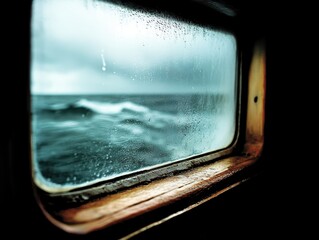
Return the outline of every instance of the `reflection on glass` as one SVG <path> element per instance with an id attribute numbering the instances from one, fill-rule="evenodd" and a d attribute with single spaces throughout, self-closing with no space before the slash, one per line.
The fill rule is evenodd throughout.
<path id="1" fill-rule="evenodd" d="M 33 163 L 35 181 L 47 187 L 60 187 L 77 186 L 114 177 L 142 169 L 225 148 L 232 142 L 235 130 L 236 88 L 236 42 L 234 37 L 230 34 L 179 21 L 162 15 L 155 15 L 125 8 L 108 3 L 91 0 L 37 0 L 33 2 L 32 29 L 31 97 L 32 115 Z"/>

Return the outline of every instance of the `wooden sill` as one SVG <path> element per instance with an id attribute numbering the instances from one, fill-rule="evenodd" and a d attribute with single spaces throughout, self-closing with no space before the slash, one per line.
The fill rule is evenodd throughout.
<path id="1" fill-rule="evenodd" d="M 59 221 L 53 217 L 43 208 L 46 215 L 54 224 L 68 232 L 82 234 L 110 226 L 120 222 L 128 220 L 137 216 L 171 204 L 185 198 L 194 196 L 208 189 L 241 171 L 249 166 L 254 164 L 257 159 L 262 146 L 261 144 L 247 146 L 248 153 L 243 157 L 231 157 L 191 170 L 179 175 L 156 180 L 148 184 L 135 187 L 125 191 L 109 195 L 97 200 L 81 205 L 81 206 L 60 211 L 58 215 L 63 220 Z M 211 194 L 208 198 L 219 195 L 219 191 L 223 192 L 225 190 L 220 190 Z M 237 185 L 238 182 L 233 182 L 228 188 Z"/>
<path id="2" fill-rule="evenodd" d="M 251 62 L 248 84 L 248 93 L 246 131 L 246 141 L 240 155 L 227 157 L 208 164 L 185 171 L 175 175 L 155 180 L 145 185 L 140 185 L 115 193 L 109 194 L 101 198 L 93 200 L 76 207 L 73 207 L 55 212 L 53 216 L 39 200 L 39 204 L 47 218 L 54 224 L 67 232 L 79 234 L 85 234 L 100 229 L 109 227 L 118 223 L 130 220 L 147 213 L 161 209 L 174 204 L 179 203 L 186 199 L 195 199 L 186 206 L 171 213 L 167 217 L 143 227 L 145 229 L 191 209 L 208 200 L 215 197 L 231 188 L 236 186 L 251 176 L 243 174 L 253 167 L 261 155 L 263 146 L 263 139 L 265 99 L 265 84 L 266 80 L 265 71 L 265 51 L 262 44 L 257 44 Z M 200 198 L 195 198 L 203 193 L 206 193 Z M 137 231 L 143 231 L 142 227 L 141 229 Z"/>

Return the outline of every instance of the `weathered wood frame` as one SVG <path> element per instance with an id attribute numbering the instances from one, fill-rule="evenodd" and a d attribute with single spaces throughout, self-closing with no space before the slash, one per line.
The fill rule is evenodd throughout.
<path id="1" fill-rule="evenodd" d="M 264 141 L 265 98 L 266 82 L 266 57 L 265 46 L 261 43 L 257 43 L 253 51 L 252 58 L 250 64 L 247 88 L 247 105 L 245 129 L 245 138 L 241 151 L 216 160 L 210 163 L 179 172 L 180 173 L 153 180 L 148 183 L 129 187 L 121 191 L 113 193 L 107 193 L 103 196 L 81 204 L 56 211 L 50 211 L 45 205 L 40 196 L 42 194 L 36 193 L 39 204 L 45 215 L 53 224 L 66 231 L 71 233 L 82 234 L 88 233 L 99 229 L 103 229 L 134 218 L 171 205 L 175 205 L 188 199 L 193 199 L 186 204 L 181 204 L 181 207 L 173 207 L 174 211 L 170 211 L 167 216 L 150 223 L 128 235 L 127 238 L 176 216 L 197 206 L 236 186 L 248 179 L 253 175 L 251 172 L 247 174 L 254 166 L 261 155 Z"/>

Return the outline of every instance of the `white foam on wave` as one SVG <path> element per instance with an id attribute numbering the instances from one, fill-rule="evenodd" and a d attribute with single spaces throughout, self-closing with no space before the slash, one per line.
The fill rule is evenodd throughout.
<path id="1" fill-rule="evenodd" d="M 61 127 L 75 127 L 79 125 L 79 122 L 73 121 L 65 121 L 63 122 L 55 123 L 56 126 Z"/>
<path id="2" fill-rule="evenodd" d="M 84 99 L 80 99 L 76 104 L 76 106 L 85 107 L 97 113 L 104 114 L 117 114 L 121 112 L 125 109 L 130 110 L 136 112 L 144 113 L 150 111 L 147 107 L 136 104 L 128 101 L 119 103 L 107 103 L 91 101 Z"/>

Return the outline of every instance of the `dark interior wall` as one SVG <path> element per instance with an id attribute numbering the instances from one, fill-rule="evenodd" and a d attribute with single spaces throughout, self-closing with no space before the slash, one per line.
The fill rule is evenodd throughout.
<path id="1" fill-rule="evenodd" d="M 289 7 L 273 4 L 270 0 L 263 14 L 267 41 L 267 79 L 265 145 L 263 157 L 265 163 L 264 168 L 260 175 L 252 180 L 185 214 L 147 231 L 135 238 L 137 239 L 212 239 L 226 237 L 238 237 L 258 239 L 264 237 L 282 237 L 293 236 L 301 232 L 301 219 L 306 220 L 304 216 L 307 212 L 304 208 L 300 209 L 301 192 L 304 200 L 308 195 L 298 180 L 301 176 L 302 169 L 290 168 L 291 165 L 295 166 L 297 158 L 299 163 L 306 156 L 302 149 L 307 148 L 308 141 L 301 139 L 303 128 L 296 127 L 305 122 L 305 110 L 299 101 L 294 98 L 295 93 L 302 94 L 299 83 L 292 79 L 310 77 L 308 72 L 303 75 L 297 70 L 303 62 L 295 56 L 300 56 L 301 52 L 296 47 L 295 31 L 290 27 L 299 21 L 294 20 L 295 15 L 288 11 Z M 30 0 L 23 1 L 10 1 L 1 11 L 11 13 L 2 20 L 4 25 L 2 39 L 4 40 L 5 62 L 3 66 L 6 82 L 1 91 L 1 97 L 4 108 L 1 116 L 3 121 L 3 125 L 1 149 L 1 202 L 4 212 L 2 227 L 10 236 L 22 236 L 22 238 L 37 237 L 48 239 L 112 239 L 105 236 L 103 231 L 87 236 L 72 236 L 65 233 L 50 224 L 43 215 L 36 204 L 33 196 L 27 161 L 20 161 L 29 155 L 28 136 L 29 124 L 27 120 L 28 83 L 26 78 L 29 74 L 28 62 L 29 58 L 29 13 Z M 303 237 L 310 231 L 304 231 Z"/>

